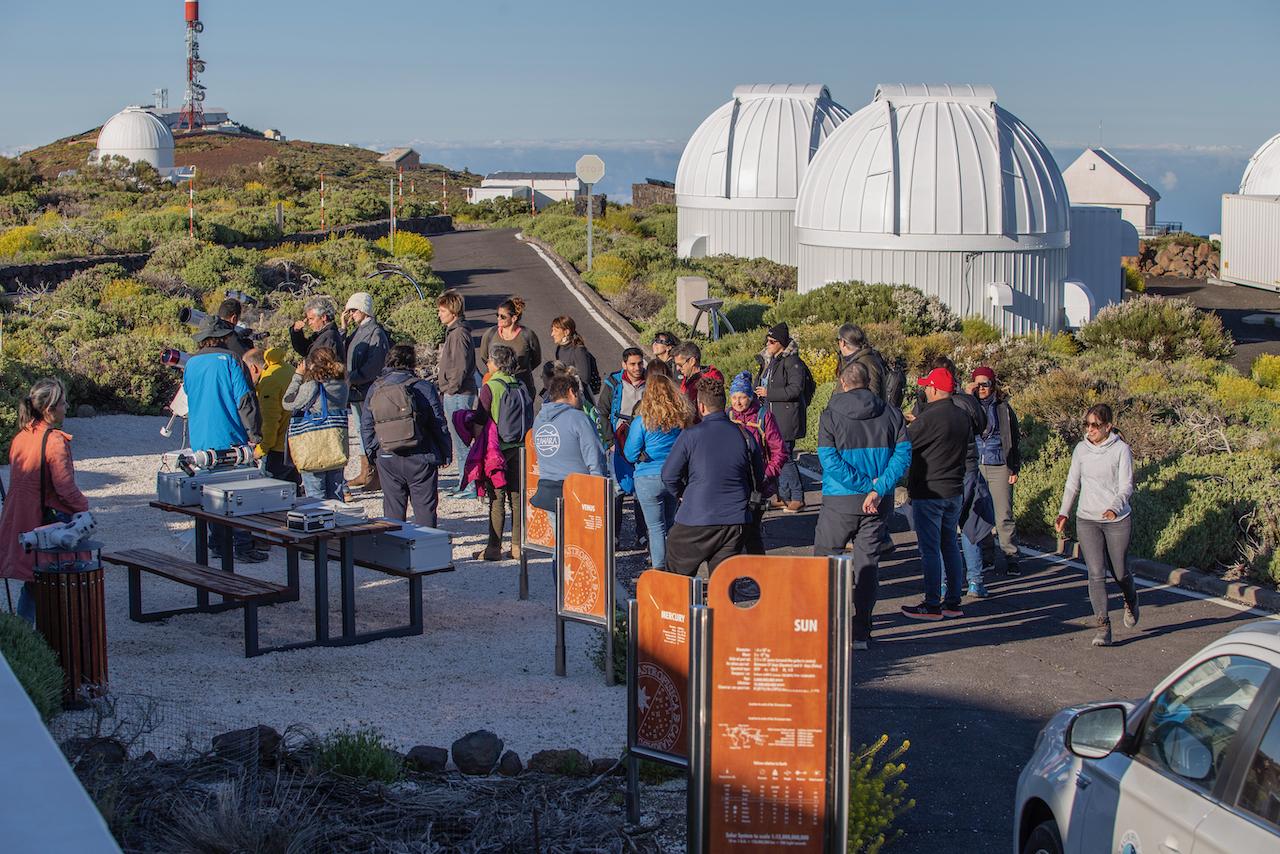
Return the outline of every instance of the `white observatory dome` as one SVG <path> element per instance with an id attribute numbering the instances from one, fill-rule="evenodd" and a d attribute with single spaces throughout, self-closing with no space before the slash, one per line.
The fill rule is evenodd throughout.
<path id="1" fill-rule="evenodd" d="M 120 156 L 132 161 L 146 161 L 158 170 L 169 170 L 173 168 L 174 156 L 174 139 L 168 126 L 153 114 L 138 106 L 129 106 L 112 117 L 103 125 L 98 138 L 95 157 L 101 159 L 112 156 Z"/>
<path id="2" fill-rule="evenodd" d="M 1242 177 L 1239 193 L 1245 195 L 1280 196 L 1280 134 L 1277 134 L 1264 143 L 1253 155 L 1247 165 Z"/>
<path id="3" fill-rule="evenodd" d="M 1017 333 L 1059 329 L 1069 230 L 1069 201 L 1061 174 L 1046 146 L 1023 122 L 999 106 L 991 86 L 880 84 L 871 103 L 842 123 L 817 153 L 805 175 L 797 203 L 795 223 L 799 245 L 799 286 L 802 293 L 830 282 L 854 280 L 913 285 L 938 296 L 962 316 L 982 313 L 1006 331 Z"/>
<path id="4" fill-rule="evenodd" d="M 847 109 L 833 101 L 827 88 L 819 84 L 758 84 L 735 87 L 731 99 L 702 122 L 686 145 L 675 177 L 681 257 L 698 257 L 724 253 L 745 257 L 767 257 L 782 263 L 794 264 L 795 241 L 793 219 L 797 194 L 809 163 L 824 141 L 849 114 Z"/>

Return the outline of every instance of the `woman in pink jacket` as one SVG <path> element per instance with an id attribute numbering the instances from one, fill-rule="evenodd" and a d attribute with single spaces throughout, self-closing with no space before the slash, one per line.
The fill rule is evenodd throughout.
<path id="1" fill-rule="evenodd" d="M 18 408 L 17 433 L 10 448 L 10 479 L 0 523 L 0 577 L 23 581 L 16 612 L 30 623 L 35 623 L 35 605 L 32 581 L 35 555 L 24 551 L 18 541 L 19 536 L 40 526 L 88 509 L 88 500 L 76 485 L 74 468 L 69 445 L 72 437 L 58 428 L 66 415 L 67 399 L 65 388 L 59 379 L 45 378 L 36 382 Z"/>
<path id="2" fill-rule="evenodd" d="M 730 387 L 729 419 L 752 435 L 763 450 L 765 469 L 765 482 L 758 487 L 762 501 L 777 493 L 778 479 L 788 454 L 777 423 L 772 413 L 762 406 L 755 394 L 750 372 L 744 371 L 735 376 Z M 762 502 L 758 507 L 752 507 L 753 519 L 746 532 L 745 541 L 746 554 L 766 554 L 762 537 L 762 523 L 765 506 Z"/>

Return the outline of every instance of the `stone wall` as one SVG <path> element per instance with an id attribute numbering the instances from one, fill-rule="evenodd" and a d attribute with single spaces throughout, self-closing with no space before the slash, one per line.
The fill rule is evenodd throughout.
<path id="1" fill-rule="evenodd" d="M 674 186 L 670 186 L 646 183 L 633 183 L 632 188 L 633 206 L 639 209 L 644 209 L 659 205 L 676 205 Z"/>
<path id="2" fill-rule="evenodd" d="M 1206 279 L 1217 276 L 1219 271 L 1220 254 L 1207 240 L 1193 245 L 1180 245 L 1170 241 L 1159 247 L 1144 242 L 1140 243 L 1140 253 L 1138 257 L 1138 269 L 1146 275 L 1154 277 L 1165 276 L 1193 279 Z"/>

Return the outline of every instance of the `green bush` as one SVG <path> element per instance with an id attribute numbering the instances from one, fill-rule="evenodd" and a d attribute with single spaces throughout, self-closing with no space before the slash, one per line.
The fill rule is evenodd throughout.
<path id="1" fill-rule="evenodd" d="M 390 313 L 385 322 L 385 326 L 389 334 L 394 340 L 411 342 L 420 345 L 439 346 L 444 338 L 444 327 L 440 324 L 434 303 L 413 300 L 404 304 Z"/>
<path id="2" fill-rule="evenodd" d="M 678 241 L 677 222 L 677 216 L 674 210 L 667 209 L 660 211 L 655 210 L 648 213 L 639 223 L 640 232 L 645 236 L 656 241 L 668 249 L 675 250 Z"/>
<path id="3" fill-rule="evenodd" d="M 161 364 L 158 355 L 165 347 L 190 345 L 177 337 L 153 338 L 122 331 L 121 333 L 85 340 L 64 348 L 58 366 L 68 379 L 68 392 L 75 403 L 89 403 L 101 409 L 136 414 L 156 414 L 172 397 L 180 380 L 180 374 Z"/>
<path id="4" fill-rule="evenodd" d="M 0 651 L 43 720 L 47 722 L 60 712 L 64 676 L 56 655 L 39 634 L 28 625 L 24 619 L 12 614 L 0 613 Z"/>
<path id="5" fill-rule="evenodd" d="M 1186 357 L 1230 358 L 1234 352 L 1234 342 L 1216 314 L 1201 312 L 1188 300 L 1142 295 L 1102 309 L 1093 320 L 1082 327 L 1076 335 L 1086 347 L 1124 350 L 1145 359 L 1171 360 Z"/>
<path id="6" fill-rule="evenodd" d="M 425 262 L 430 262 L 434 256 L 434 248 L 430 240 L 426 237 L 413 232 L 398 231 L 395 240 L 395 257 L 413 257 Z M 383 237 L 375 242 L 378 247 L 390 253 L 391 251 L 389 238 Z"/>
<path id="7" fill-rule="evenodd" d="M 369 725 L 354 729 L 343 729 L 330 734 L 319 742 L 316 753 L 317 764 L 325 771 L 361 780 L 373 780 L 389 783 L 395 782 L 402 775 L 403 765 L 401 757 L 394 751 L 384 736 L 376 729 Z"/>
<path id="8" fill-rule="evenodd" d="M 1251 367 L 1251 376 L 1255 383 L 1267 389 L 1280 390 L 1280 355 L 1268 354 L 1262 354 L 1255 359 Z"/>
<path id="9" fill-rule="evenodd" d="M 830 284 L 804 294 L 794 294 L 783 297 L 765 317 L 765 324 L 772 325 L 783 320 L 794 326 L 823 321 L 836 324 L 852 322 L 862 326 L 875 323 L 897 322 L 906 335 L 922 335 L 959 329 L 959 319 L 935 297 L 927 296 L 917 289 L 904 286 L 848 282 Z"/>
<path id="10" fill-rule="evenodd" d="M 1000 330 L 983 318 L 974 316 L 964 319 L 961 323 L 961 338 L 964 343 L 972 345 L 987 345 L 1000 341 L 1002 337 Z"/>
<path id="11" fill-rule="evenodd" d="M 807 435 L 796 442 L 796 451 L 817 452 L 817 439 L 821 414 L 825 409 L 836 389 L 836 381 L 831 381 L 817 386 L 814 396 L 807 410 Z"/>
<path id="12" fill-rule="evenodd" d="M 213 295 L 219 298 L 229 288 L 242 290 L 257 295 L 261 289 L 256 269 L 258 256 L 250 250 L 232 249 L 210 244 L 201 250 L 185 264 L 180 273 L 183 280 L 196 291 Z"/>
<path id="13" fill-rule="evenodd" d="M 1145 276 L 1136 268 L 1126 265 L 1122 265 L 1122 269 L 1126 290 L 1138 293 L 1143 293 L 1146 289 L 1146 285 Z"/>
<path id="14" fill-rule="evenodd" d="M 904 741 L 877 765 L 877 755 L 888 743 L 888 735 L 883 735 L 873 744 L 860 746 L 852 762 L 850 777 L 848 835 L 848 851 L 875 854 L 903 835 L 901 829 L 895 829 L 894 824 L 903 814 L 915 807 L 915 800 L 907 797 L 907 784 L 902 777 L 907 765 L 898 761 L 909 748 L 910 742 Z"/>

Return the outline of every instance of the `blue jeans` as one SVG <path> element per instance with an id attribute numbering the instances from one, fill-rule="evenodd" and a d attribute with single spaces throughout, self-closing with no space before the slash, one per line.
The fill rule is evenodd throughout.
<path id="1" fill-rule="evenodd" d="M 453 413 L 462 410 L 469 410 L 475 407 L 477 400 L 477 396 L 474 392 L 465 394 L 449 394 L 442 397 L 443 408 L 453 445 L 453 456 L 458 472 L 458 486 L 461 487 L 462 474 L 468 451 L 467 445 L 455 429 L 453 419 Z"/>
<path id="2" fill-rule="evenodd" d="M 983 558 L 981 544 L 973 542 L 962 532 L 959 536 L 959 541 L 965 564 L 968 583 L 981 587 L 983 580 Z"/>
<path id="3" fill-rule="evenodd" d="M 913 499 L 911 503 L 915 530 L 920 551 L 924 585 L 924 605 L 937 606 L 943 604 L 942 582 L 945 571 L 947 591 L 946 604 L 958 605 L 964 592 L 964 563 L 957 539 L 958 523 L 963 497 L 958 495 L 951 498 L 939 499 Z"/>
<path id="4" fill-rule="evenodd" d="M 778 499 L 783 502 L 796 501 L 804 502 L 805 497 L 803 483 L 796 458 L 795 445 L 794 441 L 783 442 L 787 455 L 787 461 L 783 463 L 778 480 Z"/>
<path id="5" fill-rule="evenodd" d="M 665 485 L 660 476 L 640 476 L 635 478 L 635 493 L 648 529 L 650 561 L 651 567 L 665 569 L 665 542 L 667 532 L 674 523 L 677 500 L 675 496 Z"/>
<path id="6" fill-rule="evenodd" d="M 341 499 L 341 490 L 343 479 L 343 469 L 333 469 L 328 471 L 318 472 L 301 472 L 302 483 L 306 496 L 321 499 Z"/>
<path id="7" fill-rule="evenodd" d="M 362 414 L 364 405 L 364 401 L 351 401 L 348 405 L 349 412 L 348 419 L 348 428 L 350 436 L 354 439 L 360 455 L 364 455 L 365 451 L 360 427 Z"/>

